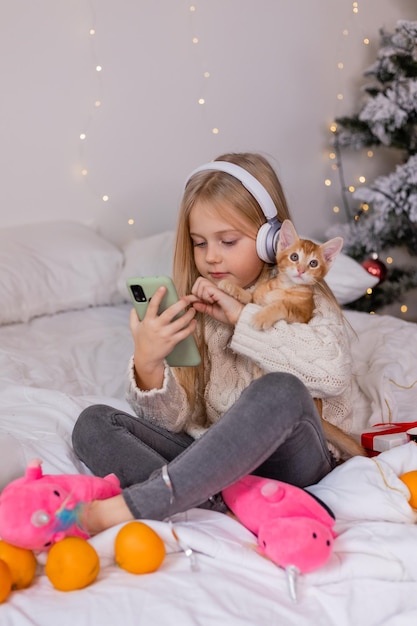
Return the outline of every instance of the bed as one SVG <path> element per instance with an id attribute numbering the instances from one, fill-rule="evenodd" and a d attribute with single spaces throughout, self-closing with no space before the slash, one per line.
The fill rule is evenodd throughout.
<path id="1" fill-rule="evenodd" d="M 157 573 L 137 576 L 123 571 L 114 563 L 113 542 L 120 525 L 90 539 L 100 557 L 101 569 L 96 582 L 80 591 L 56 592 L 44 573 L 45 555 L 39 555 L 37 575 L 29 589 L 14 591 L 0 607 L 0 626 L 111 625 L 135 626 L 141 624 L 194 626 L 245 625 L 395 626 L 417 624 L 417 513 L 408 503 L 410 492 L 398 476 L 417 467 L 417 445 L 411 441 L 370 458 L 356 457 L 341 465 L 311 490 L 331 507 L 336 517 L 334 553 L 324 567 L 298 578 L 296 602 L 290 596 L 285 572 L 255 552 L 255 537 L 234 518 L 216 512 L 193 509 L 163 522 L 146 521 L 162 536 L 168 554 Z M 80 410 L 93 403 L 107 403 L 129 411 L 124 397 L 125 371 L 133 347 L 128 326 L 130 306 L 124 286 L 126 276 L 169 272 L 173 235 L 169 232 L 131 241 L 119 249 L 90 227 L 72 222 L 54 222 L 0 229 L 0 281 L 2 296 L 0 319 L 0 488 L 23 473 L 29 460 L 42 458 L 44 473 L 89 473 L 71 451 L 71 430 Z M 356 401 L 355 433 L 380 423 L 417 421 L 417 325 L 396 318 L 346 311 L 346 316 L 356 333 L 352 343 L 357 381 L 366 395 L 366 401 Z M 375 279 L 344 254 L 328 279 L 342 305 L 363 294 Z"/>

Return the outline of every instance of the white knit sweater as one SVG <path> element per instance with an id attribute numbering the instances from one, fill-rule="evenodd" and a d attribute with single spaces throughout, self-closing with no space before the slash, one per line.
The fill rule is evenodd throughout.
<path id="1" fill-rule="evenodd" d="M 269 331 L 255 330 L 251 324 L 252 317 L 260 307 L 252 303 L 245 306 L 235 327 L 217 322 L 208 316 L 205 327 L 205 339 L 207 346 L 207 358 L 204 366 L 208 381 L 204 393 L 204 402 L 197 402 L 195 409 L 191 411 L 184 390 L 177 382 L 171 369 L 166 365 L 162 388 L 142 392 L 136 385 L 132 359 L 129 365 L 127 399 L 137 415 L 142 416 L 171 431 L 184 430 L 194 437 L 200 436 L 204 430 L 197 425 L 205 422 L 214 423 L 232 406 L 249 383 L 263 372 L 283 371 L 294 374 L 306 385 L 313 397 L 322 399 L 324 418 L 350 432 L 352 420 L 351 393 L 352 367 L 347 328 L 340 315 L 324 295 L 318 292 L 315 297 L 315 309 L 313 317 L 308 324 L 278 322 Z"/>

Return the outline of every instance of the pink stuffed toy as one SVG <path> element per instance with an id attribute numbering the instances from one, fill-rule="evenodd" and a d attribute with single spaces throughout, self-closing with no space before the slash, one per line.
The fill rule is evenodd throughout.
<path id="1" fill-rule="evenodd" d="M 241 523 L 258 537 L 258 551 L 286 570 L 289 580 L 291 596 L 295 599 L 295 578 L 297 574 L 310 572 L 325 564 L 331 555 L 335 536 L 333 529 L 335 519 L 326 506 L 305 490 L 283 482 L 252 475 L 248 475 L 222 491 L 224 501 Z"/>
<path id="2" fill-rule="evenodd" d="M 33 460 L 28 466 L 24 477 L 18 478 L 6 486 L 0 495 L 0 538 L 16 546 L 33 550 L 48 550 L 53 544 L 67 536 L 76 536 L 88 539 L 88 534 L 83 526 L 83 517 L 85 513 L 85 504 L 95 500 L 106 499 L 121 493 L 120 483 L 116 476 L 112 474 L 102 478 L 85 475 L 43 475 L 40 460 Z"/>

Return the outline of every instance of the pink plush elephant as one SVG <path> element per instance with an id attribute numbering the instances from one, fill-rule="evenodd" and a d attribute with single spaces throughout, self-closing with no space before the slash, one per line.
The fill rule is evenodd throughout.
<path id="1" fill-rule="evenodd" d="M 310 572 L 325 564 L 331 555 L 335 536 L 333 529 L 335 519 L 328 508 L 305 490 L 280 481 L 249 475 L 222 491 L 224 502 L 238 518 L 240 522 L 258 537 L 258 551 L 268 557 L 276 564 L 286 569 L 290 567 L 301 573 Z"/>
<path id="2" fill-rule="evenodd" d="M 7 485 L 0 495 L 0 538 L 16 546 L 33 550 L 48 550 L 53 544 L 67 536 L 75 536 L 87 538 L 88 534 L 83 526 L 83 504 L 99 499 L 106 499 L 121 493 L 119 481 L 115 475 L 109 475 L 104 478 L 82 475 L 42 475 L 41 461 L 36 460 L 29 463 L 24 477 L 18 478 Z"/>

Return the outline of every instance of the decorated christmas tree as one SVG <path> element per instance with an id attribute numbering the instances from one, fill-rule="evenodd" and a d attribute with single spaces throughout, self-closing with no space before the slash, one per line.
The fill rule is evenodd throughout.
<path id="1" fill-rule="evenodd" d="M 348 223 L 331 227 L 327 235 L 341 234 L 345 240 L 344 252 L 362 263 L 367 270 L 381 279 L 378 285 L 368 294 L 350 305 L 354 309 L 371 312 L 385 305 L 397 302 L 404 293 L 417 285 L 417 264 L 412 257 L 417 257 L 417 22 L 399 21 L 394 33 L 380 32 L 381 40 L 376 62 L 364 72 L 364 76 L 373 79 L 364 88 L 364 97 L 359 112 L 349 117 L 340 117 L 335 120 L 333 142 L 337 158 L 344 203 L 348 214 Z M 345 185 L 341 158 L 346 151 L 376 148 L 392 149 L 399 158 L 394 170 L 387 175 L 378 176 L 369 186 L 362 185 L 351 194 Z M 405 265 L 387 264 L 386 259 L 391 257 L 392 251 L 401 249 L 409 259 Z"/>

